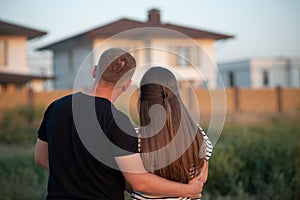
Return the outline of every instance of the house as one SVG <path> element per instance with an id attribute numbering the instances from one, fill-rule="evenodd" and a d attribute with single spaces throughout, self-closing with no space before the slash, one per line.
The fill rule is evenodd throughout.
<path id="1" fill-rule="evenodd" d="M 29 88 L 35 89 L 39 88 L 43 81 L 49 79 L 53 79 L 53 77 L 44 76 L 35 74 L 31 74 L 28 65 L 27 42 L 32 39 L 40 37 L 46 34 L 46 32 L 6 22 L 0 20 L 0 90 L 21 89 L 31 87 Z"/>
<path id="2" fill-rule="evenodd" d="M 218 79 L 218 85 L 224 83 L 225 87 L 238 87 L 251 88 L 274 87 L 280 86 L 285 87 L 300 87 L 300 58 L 288 58 L 281 57 L 277 58 L 254 58 L 236 61 L 222 63 L 218 64 L 220 75 Z"/>
<path id="3" fill-rule="evenodd" d="M 214 47 L 215 40 L 224 40 L 232 38 L 234 36 L 187 27 L 166 23 L 162 23 L 160 19 L 160 11 L 154 8 L 148 12 L 148 20 L 144 22 L 123 18 L 113 22 L 56 42 L 39 48 L 38 50 L 52 50 L 54 59 L 53 64 L 54 72 L 56 77 L 55 86 L 56 89 L 68 89 L 73 88 L 74 81 L 79 69 L 83 62 L 91 67 L 96 64 L 100 54 L 105 48 L 112 47 L 119 47 L 131 51 L 134 55 L 137 61 L 138 66 L 135 75 L 134 83 L 138 83 L 141 76 L 144 71 L 140 66 L 160 64 L 158 65 L 169 66 L 176 75 L 179 81 L 187 81 L 195 85 L 203 85 L 214 88 L 217 82 L 217 74 L 214 65 L 215 52 Z M 97 53 L 95 50 L 101 46 L 101 48 Z M 199 67 L 199 71 L 193 66 Z"/>

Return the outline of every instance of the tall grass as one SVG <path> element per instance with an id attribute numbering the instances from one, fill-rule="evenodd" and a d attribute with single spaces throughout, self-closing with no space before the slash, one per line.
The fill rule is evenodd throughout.
<path id="1" fill-rule="evenodd" d="M 12 156 L 4 157 L 1 156 L 0 161 L 0 200 L 26 200 L 45 199 L 46 190 L 47 174 L 46 170 L 44 170 L 36 166 L 33 162 L 33 154 L 19 152 L 19 153 Z"/>
<path id="2" fill-rule="evenodd" d="M 36 131 L 42 118 L 43 112 L 43 108 L 39 107 L 27 106 L 22 106 L 24 107 L 19 107 L 15 109 L 4 110 L 1 117 L 0 126 L 0 141 L 9 144 L 15 144 L 26 145 L 31 144 L 35 141 L 36 135 Z"/>
<path id="3" fill-rule="evenodd" d="M 246 197 L 257 199 L 299 199 L 300 177 L 300 157 L 298 156 L 300 151 L 300 126 L 297 120 L 289 120 L 277 118 L 269 123 L 257 125 L 226 125 L 220 138 L 214 149 L 213 155 L 210 161 L 209 176 L 208 182 L 206 183 L 205 190 L 211 196 L 215 198 L 219 196 L 226 196 L 235 199 L 242 196 L 242 199 L 247 199 Z"/>
<path id="4" fill-rule="evenodd" d="M 299 155 L 300 149 L 300 124 L 297 118 L 291 118 L 277 117 L 270 121 L 263 124 L 226 124 L 219 140 L 214 149 L 209 166 L 209 177 L 203 192 L 203 200 L 220 199 L 242 199 L 246 200 L 259 199 L 270 199 L 274 200 L 279 199 L 300 199 L 299 189 L 300 187 L 300 159 Z M 43 108 L 22 107 L 17 109 L 5 111 L 0 118 L 0 200 L 29 199 L 33 200 L 38 199 L 44 199 L 46 191 L 47 177 L 47 172 L 34 164 L 33 159 L 33 151 L 36 138 L 36 132 L 42 118 Z M 126 200 L 130 196 L 126 193 Z"/>
<path id="5" fill-rule="evenodd" d="M 42 117 L 43 112 L 43 108 L 29 106 L 27 107 L 21 107 L 14 109 L 4 111 L 1 116 L 0 127 L 0 182 L 0 200 L 25 200 L 44 199 L 46 191 L 47 173 L 46 171 L 36 166 L 33 161 L 33 157 L 34 145 L 36 140 L 37 134 L 36 132 Z"/>

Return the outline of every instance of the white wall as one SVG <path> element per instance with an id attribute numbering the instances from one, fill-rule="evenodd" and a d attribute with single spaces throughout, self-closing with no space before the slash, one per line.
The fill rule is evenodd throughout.
<path id="1" fill-rule="evenodd" d="M 152 62 L 168 66 L 172 68 L 177 75 L 178 80 L 184 79 L 184 81 L 190 81 L 205 85 L 210 88 L 215 88 L 217 84 L 217 68 L 215 63 L 214 40 L 194 40 L 190 38 L 185 38 L 181 39 L 156 39 L 151 41 L 151 45 L 158 49 L 152 51 L 151 54 Z M 187 66 L 173 66 L 170 62 L 170 56 L 181 57 L 181 56 L 189 62 L 191 64 Z M 172 46 L 177 46 L 186 47 L 193 51 L 190 54 L 191 58 L 184 58 L 184 55 L 180 55 L 180 52 L 173 52 Z"/>
<path id="2" fill-rule="evenodd" d="M 89 43 L 83 44 L 80 43 L 75 45 L 75 42 L 74 44 L 66 46 L 65 48 L 61 48 L 58 50 L 54 50 L 54 62 L 53 62 L 55 77 L 56 75 L 55 88 L 58 89 L 73 89 L 74 82 L 77 75 L 79 69 L 85 59 L 87 58 L 87 59 L 84 63 L 86 66 L 83 67 L 89 67 L 90 71 L 94 65 L 93 65 L 92 61 L 92 57 L 87 57 L 91 51 L 92 47 Z M 79 74 L 86 77 L 86 72 L 85 70 L 84 74 Z"/>
<path id="3" fill-rule="evenodd" d="M 74 79 L 76 78 L 76 87 L 80 87 L 80 89 L 86 88 L 90 88 L 92 86 L 93 82 L 92 71 L 95 64 L 93 62 L 93 57 L 91 53 L 92 45 L 90 44 L 82 44 L 78 46 L 76 46 L 73 50 L 73 55 L 74 53 L 73 59 L 74 59 L 73 63 L 75 68 Z"/>
<path id="4" fill-rule="evenodd" d="M 289 87 L 288 80 L 290 77 L 288 77 L 287 63 L 286 60 L 274 60 L 271 70 L 270 77 L 270 87 L 278 87 L 276 86 Z"/>
<path id="5" fill-rule="evenodd" d="M 1 71 L 2 70 L 6 70 L 7 72 L 11 72 L 28 73 L 29 71 L 27 61 L 27 38 L 25 37 L 19 36 L 21 37 L 13 36 L 0 36 L 0 39 L 7 41 L 8 48 L 7 51 L 7 65 L 3 66 L 0 66 Z"/>
<path id="6" fill-rule="evenodd" d="M 201 73 L 202 73 L 205 80 L 207 81 L 209 89 L 210 88 L 217 88 L 218 70 L 215 57 L 215 49 L 214 45 L 215 41 L 211 39 L 199 39 L 195 41 L 201 46 L 202 50 L 200 57 L 200 67 Z"/>
<path id="7" fill-rule="evenodd" d="M 291 59 L 291 63 L 290 63 L 291 65 L 290 74 L 291 82 L 290 80 L 291 87 L 300 87 L 300 58 L 293 58 L 295 59 Z"/>
<path id="8" fill-rule="evenodd" d="M 33 46 L 30 50 L 30 46 L 29 45 L 28 52 L 28 65 L 30 74 L 39 75 L 49 76 L 53 76 L 54 75 L 53 68 L 53 56 L 52 52 L 48 51 L 35 51 Z M 54 81 L 52 80 L 47 80 L 45 81 L 33 81 L 32 86 L 33 90 L 36 91 L 43 91 L 45 90 L 50 91 L 54 89 Z"/>
<path id="9" fill-rule="evenodd" d="M 292 64 L 289 60 L 290 59 L 282 58 L 268 58 L 270 59 L 262 58 L 255 58 L 251 60 L 252 73 L 255 78 L 251 81 L 253 82 L 253 87 L 275 87 L 279 86 L 286 87 L 291 87 L 293 82 L 294 82 L 293 77 L 292 71 L 296 69 L 293 69 Z M 267 71 L 269 74 L 269 84 L 266 86 L 264 86 L 263 81 L 263 71 Z"/>
<path id="10" fill-rule="evenodd" d="M 251 70 L 251 87 L 256 88 L 266 87 L 270 87 L 270 85 L 273 81 L 272 78 L 274 74 L 273 67 L 272 67 L 274 64 L 274 60 L 272 59 L 265 59 L 259 58 L 255 58 L 250 60 Z M 263 81 L 263 73 L 264 71 L 268 72 L 269 76 L 269 84 L 268 86 L 264 86 Z"/>
<path id="11" fill-rule="evenodd" d="M 235 82 L 238 87 L 249 87 L 253 88 L 270 87 L 275 87 L 279 86 L 286 87 L 300 87 L 300 58 L 287 59 L 289 58 L 252 58 L 252 59 L 241 61 L 221 63 L 218 66 L 225 86 L 229 86 L 228 74 L 231 70 L 234 74 Z M 264 86 L 263 78 L 264 80 L 263 74 L 265 70 L 268 74 L 268 84 Z M 219 85 L 221 81 L 219 77 L 218 83 Z"/>
<path id="12" fill-rule="evenodd" d="M 251 78 L 250 78 L 251 76 L 249 68 L 250 68 L 249 65 L 244 65 L 236 74 L 236 85 L 242 87 L 250 87 L 251 85 Z"/>
<path id="13" fill-rule="evenodd" d="M 70 79 L 71 77 L 67 74 L 69 74 L 68 69 L 68 52 L 65 50 L 58 50 L 53 52 L 54 54 L 54 63 L 53 61 L 54 68 L 54 72 L 56 77 L 55 84 L 55 88 L 58 89 L 65 89 L 70 87 L 72 80 Z"/>
<path id="14" fill-rule="evenodd" d="M 230 73 L 233 73 L 233 79 L 235 86 L 242 87 L 251 87 L 251 82 L 250 67 L 249 60 L 244 60 L 240 61 L 234 62 L 229 62 L 217 64 L 225 87 L 230 87 L 230 83 L 229 76 Z M 218 82 L 218 86 L 221 87 L 222 86 L 221 83 L 220 77 L 217 78 L 219 78 Z"/>
<path id="15" fill-rule="evenodd" d="M 189 38 L 179 39 L 168 39 L 156 38 L 152 40 L 138 40 L 116 39 L 104 40 L 100 38 L 94 40 L 93 47 L 99 50 L 96 51 L 93 59 L 95 63 L 97 62 L 101 53 L 106 49 L 110 47 L 117 47 L 127 49 L 135 49 L 133 55 L 137 61 L 137 69 L 135 75 L 134 73 L 133 82 L 134 84 L 138 84 L 142 75 L 144 74 L 145 68 L 141 68 L 146 65 L 148 66 L 151 65 L 170 66 L 174 71 L 173 72 L 181 75 L 181 80 L 183 76 L 187 80 L 197 81 L 202 82 L 202 80 L 206 80 L 209 84 L 208 87 L 212 88 L 216 87 L 217 78 L 216 71 L 214 45 L 214 40 L 194 40 Z M 200 50 L 199 55 L 195 55 L 199 57 L 199 62 L 196 62 L 189 60 L 194 65 L 198 65 L 199 68 L 196 70 L 192 67 L 171 66 L 170 61 L 171 50 L 171 46 L 175 46 L 198 47 Z M 199 46 L 200 46 L 205 49 L 200 49 Z"/>

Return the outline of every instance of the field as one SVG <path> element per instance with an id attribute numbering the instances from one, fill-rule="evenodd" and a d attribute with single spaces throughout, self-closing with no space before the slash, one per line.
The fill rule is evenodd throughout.
<path id="1" fill-rule="evenodd" d="M 214 150 L 209 167 L 209 178 L 205 186 L 203 193 L 203 200 L 216 199 L 222 200 L 239 199 L 270 199 L 274 200 L 279 199 L 300 199 L 300 159 L 299 155 L 300 149 L 300 128 L 299 117 L 294 117 L 286 116 L 275 116 L 261 123 L 226 123 L 221 136 Z M 3 112 L 0 119 L 0 200 L 21 199 L 44 199 L 46 190 L 47 176 L 47 172 L 34 164 L 33 159 L 34 146 L 36 139 L 36 132 L 43 113 L 43 108 L 35 107 L 20 107 Z M 126 197 L 128 200 L 128 193 Z"/>

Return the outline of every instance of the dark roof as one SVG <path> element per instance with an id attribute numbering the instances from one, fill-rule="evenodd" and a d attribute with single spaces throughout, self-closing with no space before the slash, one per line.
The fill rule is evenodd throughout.
<path id="1" fill-rule="evenodd" d="M 117 34 L 124 31 L 136 28 L 152 27 L 169 29 L 177 31 L 186 35 L 193 38 L 208 38 L 217 40 L 222 39 L 226 39 L 233 38 L 233 36 L 201 30 L 193 28 L 190 28 L 182 26 L 167 23 L 165 24 L 160 23 L 158 24 L 152 24 L 148 22 L 142 22 L 124 18 L 109 24 L 93 29 L 82 34 L 83 35 L 87 37 L 93 37 L 91 38 L 102 37 L 109 37 Z M 157 36 L 162 36 L 159 34 L 157 34 Z M 144 34 L 148 34 L 148 31 L 147 33 Z"/>
<path id="2" fill-rule="evenodd" d="M 163 27 L 164 28 L 175 30 L 184 34 L 192 38 L 206 38 L 213 39 L 217 40 L 234 38 L 234 36 L 232 35 L 227 35 L 219 33 L 215 33 L 215 32 L 208 31 L 192 28 L 190 28 L 182 26 L 166 23 Z"/>
<path id="3" fill-rule="evenodd" d="M 172 24 L 167 23 L 165 24 L 160 22 L 160 17 L 159 10 L 153 9 L 149 11 L 148 22 L 142 22 L 130 19 L 124 18 L 93 29 L 74 36 L 69 38 L 64 39 L 48 45 L 39 48 L 39 50 L 50 49 L 57 45 L 70 40 L 75 39 L 79 37 L 94 38 L 101 37 L 106 38 L 117 34 L 122 32 L 136 28 L 153 27 L 161 28 L 170 29 L 177 31 L 186 35 L 192 38 L 206 38 L 218 40 L 225 39 L 229 39 L 235 36 L 201 30 L 194 28 L 188 27 Z M 154 36 L 152 37 L 158 36 L 163 37 L 161 36 L 169 37 L 169 35 L 163 35 L 156 33 L 143 32 L 145 33 L 138 32 L 140 33 L 132 33 L 136 35 L 130 35 L 135 38 L 145 34 L 144 36 Z"/>
<path id="4" fill-rule="evenodd" d="M 32 80 L 53 80 L 56 78 L 53 76 L 48 76 L 34 75 L 26 74 L 12 73 L 0 72 L 0 84 L 24 84 Z"/>
<path id="5" fill-rule="evenodd" d="M 43 31 L 42 31 L 26 27 L 10 23 L 6 22 L 0 20 L 0 35 L 18 36 L 25 36 L 29 39 L 32 39 L 36 37 L 42 36 L 48 33 Z"/>

